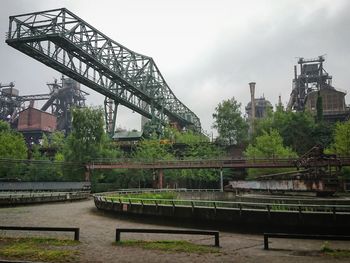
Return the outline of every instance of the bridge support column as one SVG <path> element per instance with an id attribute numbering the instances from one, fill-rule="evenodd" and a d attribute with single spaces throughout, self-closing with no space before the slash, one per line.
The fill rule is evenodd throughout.
<path id="1" fill-rule="evenodd" d="M 163 169 L 159 169 L 158 172 L 158 188 L 161 189 L 163 188 L 163 179 L 164 175 L 163 173 Z"/>
<path id="2" fill-rule="evenodd" d="M 106 129 L 108 134 L 112 137 L 114 134 L 115 130 L 116 122 L 118 107 L 119 103 L 107 97 L 105 97 L 104 105 L 105 107 L 105 115 Z"/>
<path id="3" fill-rule="evenodd" d="M 91 176 L 90 169 L 85 169 L 85 181 L 89 182 L 91 178 Z"/>

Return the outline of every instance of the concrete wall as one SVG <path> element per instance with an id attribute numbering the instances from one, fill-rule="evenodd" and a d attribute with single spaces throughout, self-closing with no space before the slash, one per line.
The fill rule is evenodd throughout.
<path id="1" fill-rule="evenodd" d="M 15 195 L 1 196 L 0 199 L 0 206 L 9 206 L 26 204 L 41 203 L 55 202 L 66 201 L 70 201 L 77 200 L 86 199 L 90 197 L 90 194 L 85 192 L 74 192 L 70 193 L 61 193 L 57 194 L 51 193 L 52 194 L 44 193 L 39 193 L 27 195 L 23 194 L 24 195 L 13 194 Z"/>
<path id="2" fill-rule="evenodd" d="M 89 182 L 0 182 L 0 191 L 58 191 L 71 190 L 80 191 L 85 190 L 89 191 L 91 188 L 91 183 Z"/>
<path id="3" fill-rule="evenodd" d="M 100 197 L 95 196 L 94 200 L 97 208 L 103 210 L 110 211 L 114 213 L 134 215 L 151 216 L 157 216 L 161 217 L 185 220 L 189 220 L 193 222 L 206 222 L 210 225 L 221 225 L 230 226 L 235 229 L 247 229 L 260 232 L 268 231 L 301 232 L 323 233 L 334 234 L 338 233 L 345 234 L 350 234 L 350 213 L 336 213 L 336 214 L 321 212 L 309 212 L 287 211 L 269 211 L 249 209 L 227 208 L 200 207 L 163 205 L 137 204 L 122 203 L 107 201 Z"/>

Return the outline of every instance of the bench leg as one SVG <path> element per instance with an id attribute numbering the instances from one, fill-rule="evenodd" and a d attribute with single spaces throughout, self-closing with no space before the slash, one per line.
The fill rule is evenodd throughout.
<path id="1" fill-rule="evenodd" d="M 267 250 L 269 249 L 268 238 L 268 236 L 264 235 L 264 249 Z"/>
<path id="2" fill-rule="evenodd" d="M 74 239 L 75 241 L 79 241 L 80 231 L 80 229 L 76 229 L 74 232 Z"/>
<path id="3" fill-rule="evenodd" d="M 215 246 L 220 247 L 219 238 L 219 233 L 215 233 Z"/>
<path id="4" fill-rule="evenodd" d="M 119 232 L 117 228 L 116 230 L 116 242 L 120 242 L 120 230 Z"/>

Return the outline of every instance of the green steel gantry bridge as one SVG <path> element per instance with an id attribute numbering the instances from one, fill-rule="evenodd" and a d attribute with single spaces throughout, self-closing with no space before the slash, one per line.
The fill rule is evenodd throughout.
<path id="1" fill-rule="evenodd" d="M 111 39 L 65 8 L 12 16 L 9 19 L 9 28 L 6 43 L 29 56 L 66 75 L 105 96 L 106 128 L 110 134 L 114 134 L 118 107 L 119 103 L 150 119 L 157 128 L 168 123 L 172 123 L 178 127 L 190 129 L 201 133 L 200 119 L 176 97 L 166 82 L 152 58 L 132 51 Z"/>

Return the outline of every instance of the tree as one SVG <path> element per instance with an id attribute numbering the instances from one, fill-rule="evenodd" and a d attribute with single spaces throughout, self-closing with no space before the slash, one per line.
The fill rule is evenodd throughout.
<path id="1" fill-rule="evenodd" d="M 27 159 L 27 148 L 24 139 L 22 135 L 14 131 L 12 131 L 7 123 L 0 121 L 0 158 L 7 159 Z M 16 165 L 18 164 L 11 165 L 7 162 L 0 162 L 0 177 L 18 177 L 22 169 L 22 165 Z"/>
<path id="2" fill-rule="evenodd" d="M 81 163 L 85 163 L 95 159 L 103 158 L 114 159 L 121 156 L 121 151 L 117 148 L 112 146 L 110 140 L 104 131 L 104 123 L 102 110 L 89 107 L 90 108 L 79 108 L 73 109 L 72 114 L 73 118 L 72 123 L 72 131 L 66 140 L 63 151 L 65 161 Z M 85 171 L 83 166 L 81 164 L 80 167 L 64 167 L 64 172 L 65 176 L 72 180 L 81 180 Z M 94 177 L 92 178 L 93 184 L 95 181 L 102 180 L 107 175 L 113 173 L 113 171 L 99 171 L 94 173 Z"/>
<path id="3" fill-rule="evenodd" d="M 45 147 L 55 148 L 57 152 L 60 152 L 63 148 L 65 141 L 65 136 L 63 132 L 61 131 L 56 131 L 51 134 L 47 136 L 47 135 L 44 134 L 43 137 L 42 146 Z"/>
<path id="4" fill-rule="evenodd" d="M 323 100 L 321 94 L 320 96 L 320 91 L 318 91 L 317 95 L 316 108 L 317 112 L 316 119 L 318 123 L 323 121 Z"/>
<path id="5" fill-rule="evenodd" d="M 15 159 L 26 159 L 27 155 L 27 149 L 24 138 L 21 134 L 11 131 L 9 132 L 0 132 L 0 158 Z"/>
<path id="6" fill-rule="evenodd" d="M 178 158 L 185 160 L 214 159 L 223 155 L 222 149 L 209 141 L 209 138 L 202 134 L 195 133 L 191 131 L 183 131 L 181 132 L 175 129 L 167 128 L 165 131 L 164 136 L 171 141 L 177 143 L 172 148 L 173 154 Z M 185 169 L 172 171 L 167 175 L 167 180 L 182 186 L 190 188 L 201 188 L 205 187 L 212 188 L 218 185 L 218 172 L 214 169 Z"/>
<path id="7" fill-rule="evenodd" d="M 87 162 L 93 159 L 99 158 L 102 148 L 103 137 L 105 136 L 104 129 L 103 113 L 101 109 L 87 108 L 75 108 L 72 111 L 73 120 L 72 118 L 72 131 L 68 137 L 64 155 L 67 161 Z"/>
<path id="8" fill-rule="evenodd" d="M 264 132 L 264 134 L 256 138 L 256 144 L 249 144 L 245 152 L 245 155 L 250 158 L 261 158 L 274 159 L 284 157 L 296 157 L 296 153 L 289 148 L 283 146 L 283 140 L 277 130 L 270 129 L 270 132 Z"/>
<path id="9" fill-rule="evenodd" d="M 277 109 L 277 111 L 269 113 L 267 117 L 263 119 L 257 120 L 255 128 L 255 132 L 254 137 L 262 136 L 265 133 L 270 131 L 271 128 L 277 131 L 283 139 L 284 144 L 299 154 L 303 154 L 317 143 L 323 142 L 327 144 L 327 140 L 324 137 L 325 133 L 326 135 L 328 126 L 322 123 L 316 124 L 313 116 L 308 112 L 299 112 L 283 111 L 283 109 Z M 322 128 L 322 131 L 319 129 Z"/>
<path id="10" fill-rule="evenodd" d="M 344 156 L 350 156 L 350 120 L 347 121 L 343 123 L 337 123 L 334 132 L 334 144 L 332 145 L 333 151 L 334 152 L 339 155 Z"/>
<path id="11" fill-rule="evenodd" d="M 287 158 L 292 158 L 297 157 L 297 154 L 288 147 L 284 147 L 282 138 L 277 130 L 272 129 L 268 132 L 264 132 L 264 134 L 256 138 L 256 144 L 249 144 L 245 152 L 244 153 L 247 158 L 252 159 L 257 159 L 262 158 L 266 159 Z M 248 174 L 251 178 L 257 175 L 264 174 L 278 173 L 281 172 L 288 171 L 291 169 L 249 169 Z"/>
<path id="12" fill-rule="evenodd" d="M 248 132 L 248 125 L 246 121 L 242 118 L 240 110 L 241 104 L 236 101 L 234 97 L 227 100 L 221 101 L 215 109 L 215 113 L 212 114 L 214 119 L 213 128 L 217 129 L 219 134 L 219 139 L 220 141 L 230 145 L 242 143 L 242 142 L 246 141 Z"/>
<path id="13" fill-rule="evenodd" d="M 169 160 L 174 159 L 174 156 L 168 152 L 169 145 L 160 143 L 160 140 L 154 137 L 150 139 L 145 139 L 139 142 L 136 151 L 133 156 L 136 160 L 146 161 L 150 161 Z"/>
<path id="14" fill-rule="evenodd" d="M 8 123 L 4 121 L 0 120 L 0 132 L 10 132 L 11 130 L 9 123 Z"/>

